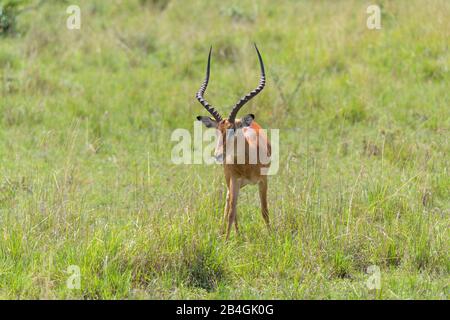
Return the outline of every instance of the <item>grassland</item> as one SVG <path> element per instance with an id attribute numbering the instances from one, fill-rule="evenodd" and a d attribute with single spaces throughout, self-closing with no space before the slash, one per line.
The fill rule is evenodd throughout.
<path id="1" fill-rule="evenodd" d="M 382 5 L 382 30 L 366 29 L 368 1 L 161 1 L 95 1 L 80 0 L 82 24 L 80 31 L 66 29 L 68 2 L 50 1 L 17 14 L 15 27 L 0 36 L 0 298 L 167 299 L 179 298 L 372 299 L 448 299 L 450 295 L 449 218 L 450 208 L 449 147 L 450 109 L 449 78 L 450 1 L 375 1 Z M 269 206 L 273 232 L 266 231 L 260 212 L 256 186 L 244 188 L 237 213 L 242 234 L 225 242 L 220 230 L 226 191 L 221 166 L 171 164 L 171 134 L 175 128 L 192 129 L 195 116 L 205 113 L 193 97 L 203 78 L 208 47 L 214 45 L 212 75 L 207 96 L 224 114 L 239 97 L 258 83 L 258 66 L 252 43 L 256 41 L 266 62 L 268 80 L 266 89 L 245 107 L 266 128 L 280 128 L 280 171 L 269 180 Z M 371 290 L 366 286 L 368 266 L 377 265 L 381 272 L 381 290 Z M 67 288 L 68 266 L 80 266 L 81 289 Z"/>

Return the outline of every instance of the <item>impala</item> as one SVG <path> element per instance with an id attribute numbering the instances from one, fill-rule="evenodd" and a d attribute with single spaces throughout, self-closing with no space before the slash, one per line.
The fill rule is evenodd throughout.
<path id="1" fill-rule="evenodd" d="M 224 119 L 203 97 L 209 81 L 210 71 L 210 66 L 212 47 L 209 52 L 205 79 L 196 95 L 197 99 L 213 117 L 198 116 L 197 120 L 201 121 L 207 128 L 215 128 L 217 133 L 217 143 L 214 154 L 215 161 L 223 164 L 227 190 L 226 203 L 224 213 L 224 229 L 227 221 L 226 238 L 228 240 L 233 223 L 237 234 L 239 231 L 237 217 L 237 205 L 239 190 L 247 184 L 258 184 L 262 215 L 267 227 L 270 228 L 267 201 L 267 177 L 265 173 L 270 165 L 271 146 L 261 127 L 254 121 L 255 117 L 253 114 L 247 114 L 240 119 L 236 119 L 239 110 L 265 87 L 265 74 L 263 61 L 260 53 L 255 43 L 255 48 L 260 63 L 261 75 L 259 85 L 252 91 L 240 99 L 233 107 L 228 117 Z"/>

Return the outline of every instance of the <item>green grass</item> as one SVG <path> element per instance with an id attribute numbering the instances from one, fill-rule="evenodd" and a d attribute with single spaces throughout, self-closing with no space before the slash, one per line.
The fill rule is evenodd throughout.
<path id="1" fill-rule="evenodd" d="M 448 299 L 450 278 L 449 228 L 450 222 L 449 134 L 450 122 L 449 67 L 450 5 L 449 1 L 382 1 L 382 30 L 367 30 L 367 1 L 232 1 L 220 4 L 207 1 L 79 1 L 83 23 L 80 31 L 66 29 L 66 3 L 49 2 L 18 14 L 14 30 L 0 36 L 0 298 L 74 298 L 97 299 L 147 298 L 294 299 Z M 267 88 L 244 108 L 265 128 L 280 128 L 280 171 L 269 179 L 269 206 L 273 232 L 266 231 L 260 211 L 256 187 L 247 187 L 241 192 L 238 215 L 242 234 L 225 241 L 220 231 L 226 190 L 221 166 L 171 164 L 171 132 L 177 128 L 192 129 L 195 116 L 206 113 L 193 97 L 203 79 L 208 47 L 214 46 L 211 79 L 207 95 L 223 114 L 241 96 L 256 85 L 259 75 L 253 40 L 259 45 L 267 68 Z M 71 290 L 66 287 L 69 265 L 80 266 L 82 288 Z M 381 269 L 381 290 L 370 290 L 366 285 L 371 264 Z"/>

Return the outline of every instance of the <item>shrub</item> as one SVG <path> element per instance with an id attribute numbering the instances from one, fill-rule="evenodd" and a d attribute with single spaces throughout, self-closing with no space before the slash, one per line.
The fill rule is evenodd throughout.
<path id="1" fill-rule="evenodd" d="M 14 29 L 15 29 L 17 10 L 17 3 L 15 2 L 7 2 L 6 4 L 0 5 L 0 35 L 7 35 L 13 33 Z"/>

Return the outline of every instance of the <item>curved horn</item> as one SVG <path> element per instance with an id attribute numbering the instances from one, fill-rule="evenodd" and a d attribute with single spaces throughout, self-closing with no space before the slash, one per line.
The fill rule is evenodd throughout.
<path id="1" fill-rule="evenodd" d="M 244 105 L 254 97 L 261 91 L 262 91 L 265 85 L 265 73 L 263 61 L 259 51 L 256 45 L 257 44 L 254 44 L 258 57 L 260 64 L 261 72 L 261 76 L 259 84 L 255 89 L 240 99 L 236 105 L 233 108 L 228 118 L 229 121 L 233 123 L 235 120 L 237 114 L 242 106 Z"/>
<path id="2" fill-rule="evenodd" d="M 201 103 L 210 114 L 214 117 L 217 122 L 221 121 L 222 119 L 221 115 L 203 98 L 203 94 L 205 93 L 209 80 L 210 70 L 210 62 L 211 56 L 212 46 L 211 46 L 208 57 L 208 61 L 207 65 L 206 76 L 204 81 L 196 95 L 197 100 Z"/>

